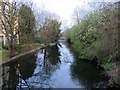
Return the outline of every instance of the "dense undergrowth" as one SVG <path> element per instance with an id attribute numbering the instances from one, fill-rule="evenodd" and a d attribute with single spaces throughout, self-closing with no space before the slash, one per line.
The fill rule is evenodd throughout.
<path id="1" fill-rule="evenodd" d="M 104 7 L 104 8 L 93 12 L 87 16 L 84 17 L 80 22 L 80 24 L 76 25 L 71 28 L 70 27 L 69 33 L 69 37 L 71 41 L 72 42 L 73 42 L 72 46 L 75 51 L 78 52 L 79 56 L 79 58 L 84 59 L 91 60 L 96 56 L 98 59 L 100 64 L 105 70 L 110 77 L 111 75 L 111 79 L 109 81 L 110 84 L 119 84 L 120 86 L 120 82 L 119 77 L 120 77 L 118 73 L 118 58 L 119 54 L 118 49 L 119 49 L 118 36 L 118 30 L 120 30 L 120 27 L 118 27 L 119 20 L 120 14 L 118 6 L 119 3 L 116 3 L 110 6 Z"/>

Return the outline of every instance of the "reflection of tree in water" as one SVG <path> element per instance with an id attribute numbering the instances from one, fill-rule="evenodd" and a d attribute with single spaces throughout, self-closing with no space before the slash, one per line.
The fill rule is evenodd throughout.
<path id="1" fill-rule="evenodd" d="M 21 75 L 23 78 L 25 80 L 32 76 L 35 68 L 36 67 L 36 63 L 34 62 L 36 62 L 36 58 L 35 53 L 32 53 L 30 54 L 20 58 L 18 61 L 20 62 L 18 62 L 19 66 L 19 69 L 21 73 Z"/>
<path id="2" fill-rule="evenodd" d="M 60 51 L 59 53 L 58 46 L 56 45 L 54 46 L 50 46 L 45 48 L 44 57 L 44 68 L 47 74 L 48 72 L 49 74 L 58 68 L 59 68 L 60 60 L 59 55 L 60 57 Z"/>
<path id="3" fill-rule="evenodd" d="M 26 86 L 29 88 L 29 87 L 26 81 L 25 80 L 32 76 L 32 75 L 34 71 L 35 65 L 35 61 L 36 61 L 34 56 L 33 54 L 29 54 L 29 55 L 22 57 L 18 59 L 14 62 L 7 63 L 7 64 L 3 66 L 3 71 L 4 75 L 2 76 L 3 78 L 3 84 L 2 89 L 5 90 L 10 89 L 12 90 L 16 90 L 16 87 L 20 87 L 20 89 L 22 84 L 18 85 L 18 84 L 22 82 L 19 81 L 22 80 L 24 81 Z"/>
<path id="4" fill-rule="evenodd" d="M 71 66 L 71 75 L 73 80 L 76 80 L 80 82 L 81 85 L 82 83 L 85 87 L 90 88 L 88 87 L 92 88 L 93 86 L 93 88 L 97 87 L 101 87 L 102 84 L 102 87 L 105 85 L 106 77 L 105 77 L 99 73 L 101 72 L 96 68 L 89 62 L 82 61 L 78 59 L 79 60 L 75 60 L 73 64 Z"/>
<path id="5" fill-rule="evenodd" d="M 8 80 L 4 82 L 8 82 L 5 86 L 5 87 L 4 87 L 5 89 L 9 89 L 9 88 L 13 90 L 16 90 L 16 87 L 18 83 L 18 76 L 16 72 L 18 70 L 16 69 L 16 65 L 15 64 L 10 64 L 8 68 L 9 68 L 9 71 L 8 71 Z M 6 76 L 7 76 L 7 75 Z M 7 78 L 7 77 L 6 78 Z"/>
<path id="6" fill-rule="evenodd" d="M 36 58 L 35 53 L 31 53 L 33 54 L 29 54 L 25 56 L 21 57 L 14 62 L 12 62 L 8 65 L 5 67 L 9 67 L 8 70 L 9 68 L 8 78 L 8 82 L 6 86 L 3 86 L 3 88 L 12 88 L 12 90 L 16 89 L 17 87 L 17 89 L 24 88 L 25 85 L 28 88 L 26 89 L 31 88 L 32 88 L 31 83 L 29 83 L 28 78 L 34 77 L 35 75 L 34 76 L 34 71 L 36 67 Z M 47 78 L 49 81 L 49 78 L 52 72 L 54 72 L 58 67 L 59 69 L 60 60 L 59 58 L 60 54 L 57 46 L 51 46 L 49 47 L 44 48 L 46 49 L 46 54 L 44 54 L 45 58 L 44 57 L 45 61 L 44 59 L 42 70 L 40 70 L 40 74 L 39 74 L 35 77 L 39 77 L 40 76 L 39 80 L 37 81 L 41 81 L 38 83 L 41 83 L 41 88 L 43 83 L 44 84 L 45 79 L 47 82 Z M 34 83 L 37 83 L 38 84 L 36 80 Z M 5 80 L 4 78 L 4 82 L 6 82 Z"/>
<path id="7" fill-rule="evenodd" d="M 14 62 L 9 62 L 11 63 L 7 63 L 7 65 L 4 65 L 3 68 L 3 72 L 2 77 L 3 83 L 2 90 L 10 90 L 8 89 L 12 90 L 16 90 L 16 86 L 18 86 L 19 80 L 23 78 L 20 76 L 19 68 L 18 70 L 18 64 Z"/>

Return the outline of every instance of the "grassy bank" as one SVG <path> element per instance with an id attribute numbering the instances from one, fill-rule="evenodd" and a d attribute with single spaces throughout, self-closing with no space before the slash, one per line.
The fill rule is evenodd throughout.
<path id="1" fill-rule="evenodd" d="M 8 59 L 8 50 L 2 49 L 4 50 L 0 50 L 0 55 L 1 53 L 0 57 L 2 60 L 3 61 L 7 61 Z"/>
<path id="2" fill-rule="evenodd" d="M 15 46 L 15 50 L 14 48 L 15 51 L 14 52 L 15 56 L 14 57 L 19 55 L 20 54 L 31 51 L 32 50 L 39 48 L 46 47 L 44 46 L 46 45 L 37 43 L 35 44 L 26 44 L 19 46 L 20 45 Z M 4 46 L 2 50 L 0 50 L 0 55 L 1 53 L 0 57 L 2 60 L 2 62 L 5 62 L 9 60 L 10 59 L 9 56 L 9 52 L 7 48 L 7 46 Z"/>
<path id="3" fill-rule="evenodd" d="M 18 44 L 15 48 L 15 56 L 11 58 L 13 58 L 16 57 L 24 53 L 31 52 L 29 51 L 35 50 L 39 48 L 43 48 L 48 46 L 52 46 L 56 44 L 57 43 L 51 43 L 47 45 L 38 43 L 34 43 L 36 44 L 26 44 L 19 46 Z M 7 50 L 7 46 L 4 46 L 4 49 L 0 50 L 0 55 L 1 53 L 0 58 L 2 59 L 2 63 L 6 62 L 10 59 L 9 56 L 9 51 Z"/>
<path id="4" fill-rule="evenodd" d="M 91 14 L 85 17 L 81 20 L 81 23 L 71 28 L 69 33 L 69 37 L 71 41 L 72 43 L 73 41 L 72 48 L 79 54 L 79 58 L 87 60 L 91 60 L 96 56 L 98 59 L 100 64 L 105 70 L 108 75 L 110 75 L 111 78 L 109 82 L 111 85 L 115 83 L 116 84 L 120 84 L 119 79 L 118 79 L 120 76 L 119 77 L 118 72 L 117 57 L 119 56 L 118 49 L 118 31 L 120 28 L 118 28 L 118 17 L 120 17 L 119 14 L 118 9 L 118 3 L 114 4 L 112 6 L 106 7 L 100 10 L 92 12 Z"/>

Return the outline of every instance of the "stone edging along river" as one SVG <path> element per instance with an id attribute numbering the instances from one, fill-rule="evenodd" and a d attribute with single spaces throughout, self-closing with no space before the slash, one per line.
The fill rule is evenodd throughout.
<path id="1" fill-rule="evenodd" d="M 35 49 L 28 51 L 24 53 L 22 53 L 13 57 L 8 59 L 7 61 L 0 63 L 2 65 L 12 62 L 14 62 L 16 59 L 28 54 L 32 53 L 40 49 L 41 48 L 36 48 L 38 49 Z"/>

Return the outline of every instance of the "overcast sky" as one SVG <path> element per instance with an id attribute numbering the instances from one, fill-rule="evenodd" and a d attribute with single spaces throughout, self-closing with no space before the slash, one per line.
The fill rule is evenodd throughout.
<path id="1" fill-rule="evenodd" d="M 87 0 L 34 0 L 34 2 L 36 2 L 38 7 L 42 8 L 44 5 L 44 9 L 50 12 L 56 13 L 56 14 L 60 16 L 60 21 L 62 21 L 62 26 L 67 28 L 67 27 L 71 26 L 72 23 L 73 25 L 72 21 L 73 23 L 72 17 L 73 11 L 76 6 L 80 6 L 81 7 L 86 5 L 87 4 Z"/>
<path id="2" fill-rule="evenodd" d="M 73 23 L 73 17 L 72 17 L 74 9 L 77 7 L 79 7 L 83 9 L 84 10 L 89 11 L 93 9 L 90 7 L 91 6 L 87 4 L 90 2 L 104 2 L 102 1 L 107 2 L 115 2 L 120 1 L 120 0 L 30 0 L 28 1 L 32 1 L 36 3 L 37 7 L 41 8 L 41 9 L 45 8 L 43 9 L 52 13 L 54 13 L 60 16 L 60 20 L 62 23 L 62 30 L 64 26 L 64 28 L 66 28 L 70 27 Z"/>

